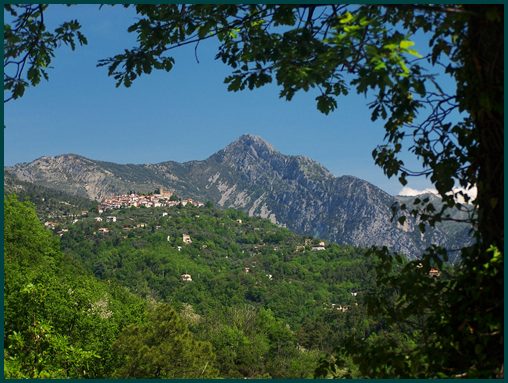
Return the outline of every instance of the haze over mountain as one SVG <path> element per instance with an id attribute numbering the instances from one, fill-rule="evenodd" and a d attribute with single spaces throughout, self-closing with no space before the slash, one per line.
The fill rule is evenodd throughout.
<path id="1" fill-rule="evenodd" d="M 97 161 L 73 154 L 39 158 L 30 163 L 22 163 L 5 169 L 7 173 L 21 180 L 96 200 L 130 191 L 149 192 L 161 187 L 175 191 L 179 196 L 212 201 L 221 207 L 230 207 L 242 210 L 251 215 L 267 218 L 300 234 L 311 235 L 337 242 L 363 247 L 374 245 L 385 246 L 414 258 L 432 243 L 449 248 L 459 248 L 470 241 L 468 225 L 439 226 L 422 235 L 413 219 L 408 219 L 403 226 L 391 221 L 392 214 L 391 207 L 400 197 L 394 197 L 368 182 L 352 176 L 336 177 L 320 164 L 306 157 L 283 155 L 258 136 L 244 135 L 237 140 L 205 160 L 181 163 L 170 161 L 156 164 L 122 165 L 109 162 Z"/>

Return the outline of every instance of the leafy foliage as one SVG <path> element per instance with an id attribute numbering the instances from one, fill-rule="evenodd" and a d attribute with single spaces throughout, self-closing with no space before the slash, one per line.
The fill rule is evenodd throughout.
<path id="1" fill-rule="evenodd" d="M 118 332 L 126 323 L 132 322 L 143 308 L 142 301 L 118 286 L 111 286 L 97 281 L 94 277 L 87 274 L 80 266 L 60 253 L 58 240 L 41 225 L 31 204 L 19 202 L 14 196 L 7 196 L 5 203 L 5 287 L 5 325 L 4 329 L 5 377 L 22 378 L 93 377 L 107 376 L 111 371 L 113 358 L 111 344 Z"/>
<path id="2" fill-rule="evenodd" d="M 148 319 L 142 324 L 127 326 L 113 345 L 120 358 L 119 368 L 113 374 L 119 377 L 142 378 L 200 378 L 213 377 L 217 374 L 214 368 L 214 356 L 210 344 L 206 342 L 195 341 L 184 323 L 170 306 L 161 304 L 151 309 L 148 313 Z"/>
<path id="3" fill-rule="evenodd" d="M 66 21 L 52 31 L 47 31 L 44 19 L 44 13 L 49 5 L 43 4 L 32 4 L 22 5 L 4 4 L 4 10 L 7 16 L 7 21 L 4 25 L 4 90 L 7 94 L 4 103 L 23 96 L 27 87 L 38 85 L 42 78 L 48 80 L 48 69 L 54 56 L 55 49 L 62 45 L 68 45 L 73 51 L 77 45 L 87 45 L 87 39 L 80 31 L 81 26 L 77 20 Z"/>

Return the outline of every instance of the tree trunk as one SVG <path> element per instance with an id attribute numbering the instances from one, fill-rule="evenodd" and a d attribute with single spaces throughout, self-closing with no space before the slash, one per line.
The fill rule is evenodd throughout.
<path id="1" fill-rule="evenodd" d="M 499 250 L 503 252 L 504 240 L 504 115 L 503 109 L 504 99 L 504 39 L 503 35 L 504 9 L 502 5 L 473 5 L 464 7 L 474 13 L 468 24 L 468 34 L 464 51 L 464 68 L 467 81 L 464 90 L 465 105 L 474 121 L 477 132 L 478 146 L 476 156 L 478 175 L 478 195 L 477 199 L 478 207 L 478 228 L 483 251 L 491 245 L 497 246 Z"/>

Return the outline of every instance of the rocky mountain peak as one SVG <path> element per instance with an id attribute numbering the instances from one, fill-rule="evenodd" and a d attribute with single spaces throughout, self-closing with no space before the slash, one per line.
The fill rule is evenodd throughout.
<path id="1" fill-rule="evenodd" d="M 228 146 L 235 145 L 240 145 L 244 147 L 251 147 L 259 149 L 263 149 L 271 151 L 276 151 L 270 143 L 269 143 L 259 136 L 254 135 L 250 134 L 245 134 L 241 136 L 236 140 Z"/>
<path id="2" fill-rule="evenodd" d="M 259 158 L 268 159 L 272 155 L 278 153 L 273 146 L 258 136 L 247 134 L 241 136 L 236 140 L 224 148 L 221 152 L 227 157 L 233 157 L 238 158 L 239 155 L 243 157 L 245 154 L 257 159 Z"/>

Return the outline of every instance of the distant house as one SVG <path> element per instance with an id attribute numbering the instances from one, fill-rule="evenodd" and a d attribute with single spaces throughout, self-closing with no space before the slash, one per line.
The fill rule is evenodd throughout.
<path id="1" fill-rule="evenodd" d="M 56 233 L 61 237 L 62 236 L 63 236 L 64 233 L 68 232 L 68 229 L 64 228 L 65 229 L 62 229 Z"/>
<path id="2" fill-rule="evenodd" d="M 104 220 L 100 217 L 96 217 L 95 220 L 97 222 L 101 222 Z"/>
<path id="3" fill-rule="evenodd" d="M 116 222 L 117 219 L 116 216 L 107 216 L 106 219 L 107 222 Z"/>
<path id="4" fill-rule="evenodd" d="M 167 212 L 163 212 L 162 215 L 162 217 L 164 217 L 168 215 L 168 213 Z"/>
<path id="5" fill-rule="evenodd" d="M 56 229 L 55 228 L 57 224 L 54 222 L 48 221 L 44 223 L 45 227 L 52 229 Z"/>
<path id="6" fill-rule="evenodd" d="M 323 246 L 319 245 L 318 246 L 314 246 L 310 249 L 313 251 L 320 251 L 325 250 L 327 249 Z"/>
<path id="7" fill-rule="evenodd" d="M 272 274 L 266 274 L 266 275 L 270 281 L 271 279 L 272 281 L 273 277 Z"/>
<path id="8" fill-rule="evenodd" d="M 349 310 L 349 306 L 344 305 L 344 306 L 337 304 L 331 304 L 331 308 L 341 312 L 345 312 Z"/>
<path id="9" fill-rule="evenodd" d="M 177 246 L 177 250 L 180 252 L 182 248 L 182 246 Z"/>
<path id="10" fill-rule="evenodd" d="M 440 275 L 440 271 L 436 268 L 432 267 L 429 271 L 429 276 L 434 277 L 438 277 Z"/>
<path id="11" fill-rule="evenodd" d="M 238 224 L 242 224 L 242 220 L 241 219 L 237 219 L 236 221 Z"/>
<path id="12" fill-rule="evenodd" d="M 107 228 L 101 227 L 103 228 L 100 228 L 97 230 L 101 233 L 109 233 L 110 230 Z"/>
<path id="13" fill-rule="evenodd" d="M 251 269 L 248 267 L 244 267 L 244 272 L 246 273 L 250 273 Z"/>
<path id="14" fill-rule="evenodd" d="M 192 281 L 192 278 L 190 274 L 182 274 L 181 276 L 181 280 L 185 282 L 189 282 Z"/>
<path id="15" fill-rule="evenodd" d="M 192 239 L 191 239 L 190 235 L 186 234 L 182 234 L 182 240 L 184 244 L 190 244 L 192 243 Z"/>

